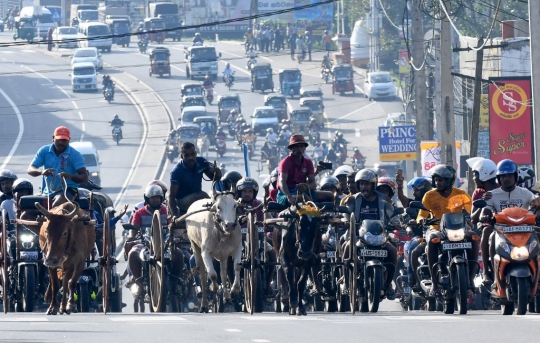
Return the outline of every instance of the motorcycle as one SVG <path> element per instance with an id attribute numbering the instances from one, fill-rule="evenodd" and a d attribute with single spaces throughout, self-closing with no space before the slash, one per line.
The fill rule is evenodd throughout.
<path id="1" fill-rule="evenodd" d="M 502 304 L 502 315 L 511 315 L 516 308 L 516 315 L 526 315 L 528 304 L 531 312 L 540 312 L 540 297 L 537 292 L 539 277 L 538 269 L 540 265 L 538 258 L 540 251 L 537 230 L 539 229 L 536 223 L 536 214 L 519 207 L 509 207 L 498 213 L 494 214 L 490 224 L 494 225 L 494 233 L 495 255 L 492 262 L 495 276 L 495 289 L 492 293 L 492 298 Z M 478 200 L 473 203 L 476 208 L 483 208 L 488 204 L 483 200 Z"/>
<path id="2" fill-rule="evenodd" d="M 142 39 L 138 41 L 138 45 L 140 53 L 142 54 L 146 54 L 146 52 L 148 44 L 148 38 L 142 38 Z"/>
<path id="3" fill-rule="evenodd" d="M 273 155 L 269 157 L 266 162 L 267 162 L 267 167 L 270 174 L 274 169 L 278 167 L 279 162 L 278 157 L 277 155 Z"/>
<path id="4" fill-rule="evenodd" d="M 223 157 L 226 151 L 226 145 L 225 136 L 217 136 L 216 145 L 216 150 L 219 157 Z"/>
<path id="5" fill-rule="evenodd" d="M 255 58 L 256 57 L 250 57 L 247 62 L 247 69 L 249 70 L 253 69 L 252 68 L 257 62 Z"/>
<path id="6" fill-rule="evenodd" d="M 170 144 L 166 146 L 168 147 L 167 148 L 166 151 L 167 157 L 171 163 L 176 159 L 179 155 L 178 147 L 176 145 Z"/>
<path id="7" fill-rule="evenodd" d="M 119 143 L 122 138 L 122 130 L 120 126 L 119 125 L 115 125 L 113 129 L 113 139 L 119 146 Z"/>
<path id="8" fill-rule="evenodd" d="M 358 171 L 363 169 L 365 168 L 365 164 L 366 158 L 364 157 L 361 159 L 355 159 L 353 156 L 351 165 L 354 171 Z"/>
<path id="9" fill-rule="evenodd" d="M 309 138 L 310 144 L 314 145 L 316 142 L 320 142 L 320 133 L 318 130 L 314 129 L 309 129 Z"/>
<path id="10" fill-rule="evenodd" d="M 114 100 L 112 87 L 108 86 L 109 87 L 104 87 L 103 93 L 105 100 L 109 103 Z"/>
<path id="11" fill-rule="evenodd" d="M 234 75 L 234 71 L 233 74 L 225 74 L 224 77 L 225 82 L 225 86 L 230 90 L 233 85 L 233 80 L 232 75 Z"/>
<path id="12" fill-rule="evenodd" d="M 330 75 L 330 69 L 328 68 L 323 68 L 321 72 L 321 78 L 326 82 L 324 83 L 328 83 L 328 82 Z"/>
<path id="13" fill-rule="evenodd" d="M 204 85 L 204 90 L 206 98 L 207 103 L 210 105 L 212 104 L 214 96 L 213 95 L 213 85 Z"/>
<path id="14" fill-rule="evenodd" d="M 345 163 L 347 156 L 347 147 L 346 143 L 341 142 L 339 143 L 335 143 L 334 141 L 334 146 L 336 146 L 335 150 L 336 152 L 337 158 L 337 162 L 339 165 L 343 165 Z"/>

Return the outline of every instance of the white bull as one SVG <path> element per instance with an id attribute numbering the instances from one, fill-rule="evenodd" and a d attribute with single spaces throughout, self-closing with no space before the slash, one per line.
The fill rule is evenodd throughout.
<path id="1" fill-rule="evenodd" d="M 187 231 L 195 257 L 202 290 L 202 300 L 200 312 L 208 312 L 208 302 L 206 292 L 207 279 L 209 275 L 212 282 L 212 292 L 218 292 L 217 274 L 213 266 L 214 258 L 220 262 L 221 276 L 224 300 L 229 301 L 232 293 L 240 293 L 240 280 L 242 244 L 242 238 L 241 229 L 238 223 L 236 214 L 237 202 L 232 192 L 215 193 L 211 210 L 191 215 L 186 219 Z M 231 291 L 226 287 L 227 273 L 227 257 L 233 257 L 235 269 L 235 276 Z M 197 201 L 190 206 L 187 213 L 205 208 L 210 199 L 203 199 Z"/>

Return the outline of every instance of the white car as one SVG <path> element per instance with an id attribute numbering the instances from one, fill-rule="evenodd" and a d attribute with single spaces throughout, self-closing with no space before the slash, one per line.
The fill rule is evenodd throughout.
<path id="1" fill-rule="evenodd" d="M 52 34 L 52 38 L 56 47 L 68 47 L 75 48 L 78 46 L 77 39 L 77 29 L 74 27 L 66 26 L 56 27 Z"/>
<path id="2" fill-rule="evenodd" d="M 72 66 L 77 63 L 86 62 L 93 63 L 94 67 L 98 70 L 103 70 L 103 61 L 101 53 L 94 47 L 90 47 L 88 48 L 81 48 L 77 49 L 72 57 Z"/>
<path id="3" fill-rule="evenodd" d="M 367 73 L 366 79 L 364 83 L 364 93 L 366 98 L 370 99 L 384 98 L 393 99 L 397 97 L 397 90 L 389 73 L 382 71 L 372 72 Z"/>
<path id="4" fill-rule="evenodd" d="M 270 106 L 261 106 L 263 107 L 258 107 L 254 109 L 253 115 L 251 116 L 252 120 L 252 128 L 255 134 L 260 133 L 264 134 L 269 127 L 277 131 L 279 124 L 278 114 L 274 108 Z"/>

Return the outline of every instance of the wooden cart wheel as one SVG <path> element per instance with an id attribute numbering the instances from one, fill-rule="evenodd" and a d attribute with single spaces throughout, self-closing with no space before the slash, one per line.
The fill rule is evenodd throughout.
<path id="1" fill-rule="evenodd" d="M 350 237 L 349 241 L 350 251 L 350 258 L 352 262 L 349 266 L 349 283 L 350 301 L 351 311 L 354 316 L 357 304 L 357 287 L 358 265 L 358 257 L 357 255 L 358 251 L 356 245 L 356 221 L 354 213 L 351 213 L 350 218 Z"/>
<path id="2" fill-rule="evenodd" d="M 161 215 L 158 209 L 156 210 L 153 215 L 151 230 L 151 235 L 150 254 L 153 261 L 150 265 L 150 291 L 151 305 L 154 312 L 165 312 L 164 279 L 164 264 L 163 241 L 163 237 L 161 221 Z"/>
<path id="3" fill-rule="evenodd" d="M 246 243 L 245 251 L 249 264 L 248 268 L 246 268 L 244 275 L 244 283 L 245 301 L 247 312 L 252 315 L 254 311 L 256 295 L 256 283 L 254 270 L 255 262 L 255 257 L 254 250 L 256 239 L 254 235 L 254 230 L 256 230 L 253 215 L 252 213 L 248 213 Z"/>
<path id="4" fill-rule="evenodd" d="M 2 210 L 1 217 L 2 215 L 2 240 L 1 245 L 2 259 L 1 263 L 2 263 L 1 275 L 2 279 L 2 292 L 4 313 L 6 314 L 9 310 L 8 295 L 8 284 L 7 265 L 7 261 L 8 261 L 6 248 L 7 230 L 7 214 L 5 210 Z"/>
<path id="5" fill-rule="evenodd" d="M 102 252 L 103 252 L 101 269 L 102 273 L 102 297 L 103 311 L 105 315 L 108 310 L 109 291 L 111 280 L 111 266 L 110 261 L 111 257 L 111 253 L 109 245 L 109 236 L 110 232 L 109 221 L 109 211 L 105 209 L 103 218 L 104 222 L 103 229 L 103 243 Z"/>

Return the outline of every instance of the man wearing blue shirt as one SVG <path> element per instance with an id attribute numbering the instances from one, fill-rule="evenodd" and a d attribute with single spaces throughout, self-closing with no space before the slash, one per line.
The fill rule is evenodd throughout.
<path id="1" fill-rule="evenodd" d="M 83 156 L 76 150 L 69 146 L 70 136 L 70 132 L 67 127 L 61 126 L 56 128 L 52 137 L 53 143 L 40 148 L 27 170 L 28 174 L 34 177 L 43 176 L 42 187 L 43 193 L 54 199 L 52 207 L 57 206 L 67 201 L 64 195 L 66 192 L 68 199 L 73 200 L 77 197 L 79 184 L 88 182 L 88 175 Z M 64 183 L 62 179 L 65 179 L 67 186 L 66 190 Z"/>
<path id="2" fill-rule="evenodd" d="M 178 217 L 186 213 L 191 204 L 200 199 L 209 198 L 208 194 L 202 190 L 202 179 L 204 174 L 212 180 L 221 180 L 221 170 L 210 164 L 207 160 L 202 157 L 197 157 L 197 153 L 194 144 L 190 142 L 185 142 L 181 148 L 181 159 L 174 168 L 171 173 L 171 183 L 168 201 L 170 213 L 174 216 Z"/>

